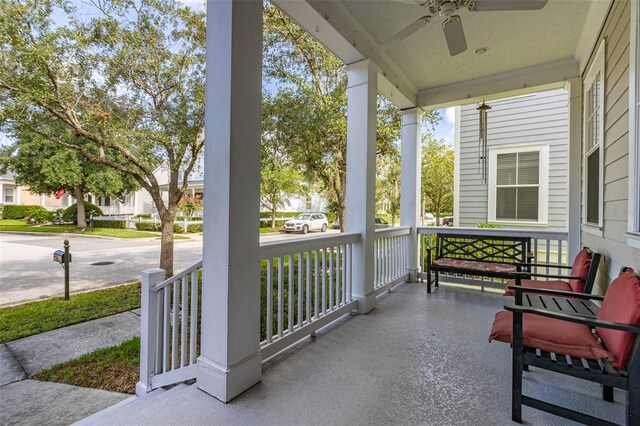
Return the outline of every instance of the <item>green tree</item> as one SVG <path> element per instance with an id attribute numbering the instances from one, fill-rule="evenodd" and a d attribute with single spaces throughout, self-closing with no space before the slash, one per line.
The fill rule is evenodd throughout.
<path id="1" fill-rule="evenodd" d="M 187 186 L 187 179 L 179 181 L 180 173 L 189 176 L 203 147 L 205 39 L 205 13 L 197 13 L 173 0 L 105 0 L 82 3 L 82 14 L 65 0 L 8 0 L 0 3 L 0 42 L 3 51 L 0 62 L 0 129 L 19 144 L 23 133 L 36 134 L 49 143 L 77 152 L 90 163 L 109 167 L 132 178 L 151 194 L 162 223 L 160 265 L 169 275 L 173 275 L 173 224 L 178 206 Z M 169 176 L 167 202 L 163 200 L 160 185 L 153 171 L 164 164 Z M 52 16 L 55 9 L 57 15 L 55 24 Z"/>
<path id="2" fill-rule="evenodd" d="M 425 208 L 433 211 L 436 218 L 436 223 L 440 223 L 440 216 L 442 211 L 451 211 L 453 207 L 454 171 L 454 150 L 442 140 L 434 139 L 432 133 L 428 133 L 423 136 L 422 155 L 422 194 L 426 202 Z"/>
<path id="3" fill-rule="evenodd" d="M 126 193 L 136 190 L 139 186 L 134 179 L 112 168 L 89 162 L 77 152 L 50 143 L 37 135 L 29 135 L 22 133 L 17 142 L 0 150 L 0 172 L 13 171 L 17 185 L 25 185 L 30 187 L 31 193 L 51 195 L 62 189 L 76 198 L 77 206 L 77 228 L 85 227 L 86 220 L 83 199 L 88 192 L 101 197 L 123 197 Z"/>

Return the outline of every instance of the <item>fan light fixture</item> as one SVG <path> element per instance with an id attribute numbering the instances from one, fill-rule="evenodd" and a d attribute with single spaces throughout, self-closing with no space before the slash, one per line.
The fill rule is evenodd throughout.
<path id="1" fill-rule="evenodd" d="M 479 112 L 479 149 L 478 162 L 479 172 L 481 175 L 482 183 L 487 183 L 487 111 L 492 108 L 483 102 L 481 105 L 479 105 L 477 109 Z"/>
<path id="2" fill-rule="evenodd" d="M 481 55 L 487 52 L 488 49 L 486 48 L 480 48 L 476 50 L 475 51 L 474 53 L 478 55 Z"/>

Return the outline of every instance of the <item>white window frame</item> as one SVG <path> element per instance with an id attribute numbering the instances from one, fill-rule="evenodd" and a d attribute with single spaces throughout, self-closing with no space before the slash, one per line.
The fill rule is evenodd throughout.
<path id="1" fill-rule="evenodd" d="M 604 122 L 605 98 L 605 47 L 606 43 L 604 38 L 600 44 L 583 82 L 583 126 L 582 145 L 583 149 L 582 162 L 582 194 L 582 230 L 589 233 L 599 236 L 603 236 L 604 212 Z M 596 148 L 599 150 L 599 176 L 598 223 L 591 223 L 587 222 L 587 180 L 586 176 L 588 155 L 594 152 L 596 147 L 593 147 L 587 151 L 586 146 L 587 140 L 586 136 L 588 132 L 587 120 L 588 110 L 588 93 L 597 76 L 599 76 L 600 88 L 599 98 L 601 103 L 597 117 L 600 122 L 599 131 L 599 143 Z"/>
<path id="2" fill-rule="evenodd" d="M 628 245 L 640 249 L 640 67 L 638 63 L 640 59 L 640 6 L 637 1 L 632 1 L 630 5 L 631 9 L 630 38 L 629 95 L 629 177 L 628 200 Z"/>
<path id="3" fill-rule="evenodd" d="M 494 148 L 489 148 L 488 203 L 488 222 L 493 223 L 508 224 L 548 226 L 548 201 L 549 179 L 549 144 L 543 145 L 525 145 Z M 538 221 L 522 221 L 518 220 L 508 221 L 496 219 L 497 179 L 497 156 L 501 154 L 506 154 L 535 152 L 539 152 L 538 209 Z"/>
<path id="4" fill-rule="evenodd" d="M 16 204 L 16 192 L 17 192 L 15 187 L 4 187 L 3 190 L 2 198 L 2 202 L 6 204 Z M 9 190 L 13 191 L 12 192 L 11 196 L 12 200 L 11 201 L 7 201 L 7 191 Z"/>

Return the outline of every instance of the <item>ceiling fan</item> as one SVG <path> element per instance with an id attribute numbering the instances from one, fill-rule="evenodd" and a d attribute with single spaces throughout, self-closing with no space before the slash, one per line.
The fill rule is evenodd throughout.
<path id="1" fill-rule="evenodd" d="M 437 14 L 443 18 L 442 27 L 450 55 L 454 56 L 465 51 L 467 46 L 461 19 L 456 13 L 456 9 L 466 8 L 471 11 L 506 11 L 541 10 L 549 0 L 391 0 L 398 2 L 422 7 L 427 9 L 429 14 L 421 17 L 403 29 L 380 45 L 381 50 L 387 50 L 415 32 L 431 21 Z"/>

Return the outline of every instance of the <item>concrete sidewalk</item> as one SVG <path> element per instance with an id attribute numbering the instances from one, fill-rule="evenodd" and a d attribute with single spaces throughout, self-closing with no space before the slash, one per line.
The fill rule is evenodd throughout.
<path id="1" fill-rule="evenodd" d="M 62 384 L 28 379 L 43 370 L 101 348 L 117 345 L 139 335 L 140 329 L 139 309 L 118 314 L 0 344 L 0 425 L 67 425 L 130 397 L 130 395 Z"/>

